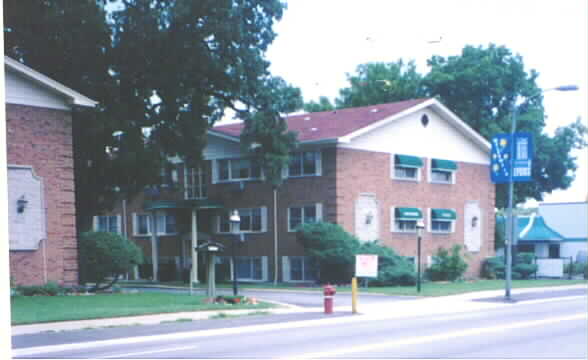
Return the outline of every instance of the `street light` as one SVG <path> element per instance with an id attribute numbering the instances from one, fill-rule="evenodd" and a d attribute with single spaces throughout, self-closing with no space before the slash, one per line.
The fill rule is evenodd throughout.
<path id="1" fill-rule="evenodd" d="M 508 209 L 507 235 L 506 238 L 507 243 L 506 250 L 506 262 L 507 260 L 505 278 L 506 282 L 505 287 L 505 300 L 510 301 L 511 299 L 512 264 L 512 244 L 514 239 L 515 227 L 513 219 L 513 203 L 514 189 L 513 174 L 514 162 L 513 158 L 514 152 L 514 134 L 516 130 L 516 123 L 518 110 L 515 97 L 512 108 L 512 113 L 510 151 L 509 184 Z M 527 98 L 527 101 L 537 97 L 548 91 L 575 91 L 579 89 L 577 85 L 565 85 L 542 90 L 539 93 Z"/>
<path id="2" fill-rule="evenodd" d="M 238 295 L 237 274 L 237 266 L 235 253 L 236 243 L 239 240 L 235 237 L 232 244 L 232 251 L 233 273 L 233 295 L 236 296 Z M 234 210 L 230 217 L 229 222 L 230 220 L 231 230 L 233 234 L 237 235 L 239 230 L 240 218 L 238 210 Z"/>
<path id="3" fill-rule="evenodd" d="M 420 294 L 421 288 L 421 244 L 422 232 L 425 227 L 424 223 L 422 220 L 418 220 L 416 224 L 417 234 L 417 292 L 419 292 Z"/>

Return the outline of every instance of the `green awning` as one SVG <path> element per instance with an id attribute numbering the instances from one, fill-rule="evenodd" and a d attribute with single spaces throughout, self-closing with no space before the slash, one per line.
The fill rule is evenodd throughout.
<path id="1" fill-rule="evenodd" d="M 423 162 L 421 158 L 414 156 L 406 155 L 402 155 L 396 154 L 395 157 L 395 165 L 398 166 L 406 167 L 419 168 L 423 167 Z"/>
<path id="2" fill-rule="evenodd" d="M 144 210 L 151 211 L 149 210 L 172 209 L 221 209 L 225 207 L 222 204 L 208 199 L 199 199 L 197 200 L 166 200 L 150 201 L 146 201 L 143 206 Z"/>
<path id="3" fill-rule="evenodd" d="M 456 220 L 457 216 L 455 211 L 450 209 L 431 209 L 431 216 L 433 220 Z"/>
<path id="4" fill-rule="evenodd" d="M 395 209 L 395 218 L 399 220 L 418 220 L 423 218 L 421 210 L 417 208 L 403 207 L 398 207 L 396 208 Z"/>
<path id="5" fill-rule="evenodd" d="M 447 160 L 436 159 L 432 159 L 432 169 L 435 170 L 456 171 L 457 169 L 457 163 L 453 161 Z"/>

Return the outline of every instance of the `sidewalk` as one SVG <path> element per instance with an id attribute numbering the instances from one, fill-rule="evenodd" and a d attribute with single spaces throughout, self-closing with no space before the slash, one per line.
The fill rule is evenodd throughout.
<path id="1" fill-rule="evenodd" d="M 495 308 L 506 306 L 523 305 L 529 301 L 522 301 L 516 304 L 503 301 L 478 301 L 483 299 L 504 297 L 504 289 L 487 291 L 440 297 L 421 298 L 412 300 L 367 306 L 363 307 L 361 303 L 361 295 L 358 302 L 358 314 L 365 316 L 374 316 L 380 318 L 396 318 L 423 315 L 448 314 Z M 189 319 L 193 321 L 207 319 L 220 313 L 235 315 L 243 315 L 261 310 L 234 310 L 187 312 L 112 318 L 58 322 L 15 326 L 11 327 L 12 336 L 39 333 L 51 331 L 64 331 L 117 326 L 157 324 L 164 322 L 184 321 Z M 517 296 L 530 293 L 545 294 L 552 292 L 576 289 L 586 289 L 587 285 L 579 285 L 541 288 L 513 289 L 510 296 L 516 300 Z M 311 308 L 305 308 L 284 304 L 280 308 L 264 309 L 260 311 L 276 314 L 309 313 L 323 312 L 323 307 Z M 335 307 L 334 313 L 351 313 L 351 306 Z"/>

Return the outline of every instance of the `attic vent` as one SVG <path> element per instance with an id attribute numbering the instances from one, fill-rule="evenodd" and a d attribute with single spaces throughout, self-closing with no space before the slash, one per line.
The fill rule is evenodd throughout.
<path id="1" fill-rule="evenodd" d="M 311 131 L 315 132 L 313 131 L 318 131 L 318 128 L 311 128 Z"/>
<path id="2" fill-rule="evenodd" d="M 311 117 L 308 116 L 304 118 L 304 120 L 308 120 L 306 121 L 311 120 Z"/>
<path id="3" fill-rule="evenodd" d="M 369 110 L 373 113 L 377 113 L 379 110 L 376 108 Z"/>
<path id="4" fill-rule="evenodd" d="M 429 123 L 429 119 L 427 115 L 425 113 L 424 116 L 423 114 L 421 118 L 421 122 L 423 126 L 423 127 L 427 127 L 428 123 Z"/>

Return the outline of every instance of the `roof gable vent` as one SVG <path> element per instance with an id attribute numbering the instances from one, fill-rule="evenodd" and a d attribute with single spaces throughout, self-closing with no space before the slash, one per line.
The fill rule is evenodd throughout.
<path id="1" fill-rule="evenodd" d="M 304 120 L 309 121 L 307 120 L 311 120 L 311 117 L 310 116 L 306 116 L 305 118 L 304 116 Z"/>
<path id="2" fill-rule="evenodd" d="M 370 112 L 375 113 L 376 113 L 380 110 L 376 108 L 374 108 L 370 110 Z"/>

